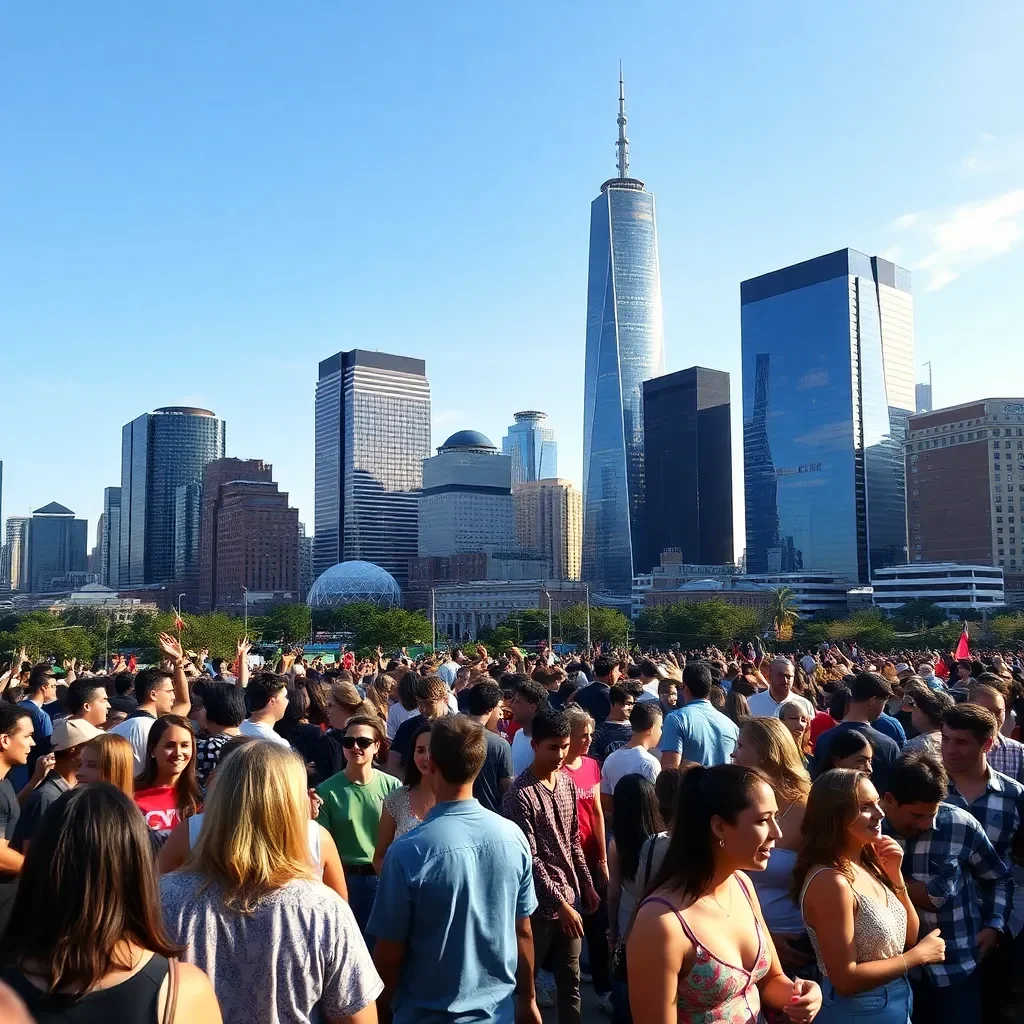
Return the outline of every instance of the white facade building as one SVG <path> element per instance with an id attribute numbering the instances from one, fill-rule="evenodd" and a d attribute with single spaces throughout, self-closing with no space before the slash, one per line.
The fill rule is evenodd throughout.
<path id="1" fill-rule="evenodd" d="M 913 600 L 925 600 L 952 612 L 970 609 L 981 610 L 1003 606 L 1005 600 L 1003 568 L 983 565 L 967 565 L 950 562 L 915 562 L 907 565 L 893 566 L 878 570 L 872 578 L 875 605 L 887 610 L 894 610 Z"/>

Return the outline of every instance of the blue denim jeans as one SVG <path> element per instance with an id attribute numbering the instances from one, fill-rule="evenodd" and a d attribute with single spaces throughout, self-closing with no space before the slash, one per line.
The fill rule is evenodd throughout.
<path id="1" fill-rule="evenodd" d="M 821 1010 L 815 1020 L 816 1024 L 893 1024 L 910 1024 L 913 1001 L 910 985 L 906 978 L 899 978 L 887 984 L 852 996 L 843 996 L 836 994 L 828 980 L 822 982 L 823 1001 Z"/>
<path id="2" fill-rule="evenodd" d="M 355 918 L 362 935 L 366 938 L 366 926 L 373 908 L 379 880 L 378 875 L 351 875 L 346 877 L 349 896 L 349 905 Z"/>

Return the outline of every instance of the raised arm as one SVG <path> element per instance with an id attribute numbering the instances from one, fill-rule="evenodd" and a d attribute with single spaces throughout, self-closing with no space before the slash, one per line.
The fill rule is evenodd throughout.
<path id="1" fill-rule="evenodd" d="M 180 640 L 167 633 L 161 633 L 158 638 L 158 646 L 165 657 L 173 663 L 173 683 L 175 702 L 169 713 L 181 716 L 187 716 L 191 708 L 188 681 L 184 668 L 185 659 Z"/>

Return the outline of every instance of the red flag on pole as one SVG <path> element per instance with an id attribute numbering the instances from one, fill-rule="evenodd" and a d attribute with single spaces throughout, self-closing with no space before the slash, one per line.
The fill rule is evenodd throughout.
<path id="1" fill-rule="evenodd" d="M 176 613 L 175 617 L 174 624 L 175 629 L 180 633 L 184 630 L 185 624 L 181 617 Z"/>
<path id="2" fill-rule="evenodd" d="M 958 660 L 970 658 L 968 629 L 966 623 L 964 623 L 963 630 L 955 651 L 955 656 Z"/>

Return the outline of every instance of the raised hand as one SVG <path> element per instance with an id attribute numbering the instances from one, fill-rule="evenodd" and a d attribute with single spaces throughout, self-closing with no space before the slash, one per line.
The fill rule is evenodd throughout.
<path id="1" fill-rule="evenodd" d="M 184 653 L 179 639 L 168 633 L 160 633 L 158 637 L 158 647 L 165 657 L 174 662 L 179 662 L 184 660 Z"/>

